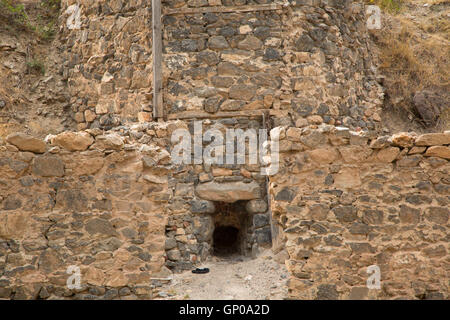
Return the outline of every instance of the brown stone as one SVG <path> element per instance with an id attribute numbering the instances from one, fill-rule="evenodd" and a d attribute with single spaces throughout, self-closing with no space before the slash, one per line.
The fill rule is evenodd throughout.
<path id="1" fill-rule="evenodd" d="M 60 134 L 59 134 L 52 139 L 52 144 L 62 147 L 70 151 L 82 151 L 86 150 L 89 146 L 93 144 L 94 139 L 89 133 L 85 132 L 65 132 Z"/>
<path id="2" fill-rule="evenodd" d="M 356 163 L 363 162 L 373 153 L 372 149 L 366 146 L 346 146 L 344 147 L 339 147 L 339 152 L 341 153 L 342 157 L 346 163 Z"/>
<path id="3" fill-rule="evenodd" d="M 425 152 L 426 148 L 427 147 L 420 147 L 414 146 L 416 147 L 412 147 L 408 152 L 409 155 L 417 154 L 421 154 L 421 153 Z"/>
<path id="4" fill-rule="evenodd" d="M 95 120 L 97 116 L 96 113 L 91 110 L 88 109 L 87 111 L 86 109 L 84 113 L 85 119 L 87 122 L 91 122 Z"/>
<path id="5" fill-rule="evenodd" d="M 400 212 L 399 217 L 401 222 L 404 223 L 412 224 L 416 224 L 420 222 L 420 210 L 418 209 L 413 208 L 406 205 L 401 205 L 400 208 Z"/>
<path id="6" fill-rule="evenodd" d="M 291 127 L 287 129 L 286 134 L 287 139 L 291 141 L 299 142 L 302 135 L 302 130 L 298 128 L 292 127 Z"/>
<path id="7" fill-rule="evenodd" d="M 148 112 L 139 112 L 138 115 L 138 121 L 141 122 L 148 122 L 152 121 L 152 113 Z"/>
<path id="8" fill-rule="evenodd" d="M 262 41 L 257 38 L 257 37 L 250 35 L 248 35 L 244 40 L 238 43 L 238 48 L 244 50 L 250 50 L 248 51 L 256 50 L 260 49 L 262 46 Z"/>
<path id="9" fill-rule="evenodd" d="M 415 145 L 418 146 L 426 146 L 443 145 L 450 144 L 450 133 L 427 133 L 429 134 L 424 134 L 417 137 L 415 141 Z"/>
<path id="10" fill-rule="evenodd" d="M 339 154 L 336 149 L 332 148 L 319 148 L 308 152 L 309 155 L 311 159 L 314 163 L 320 163 L 318 164 L 325 163 L 331 163 L 338 159 L 339 155 Z"/>
<path id="11" fill-rule="evenodd" d="M 438 157 L 446 159 L 450 159 L 450 147 L 444 146 L 431 146 L 433 147 L 429 147 L 425 153 L 425 156 L 436 157 Z"/>
<path id="12" fill-rule="evenodd" d="M 233 175 L 233 171 L 231 169 L 221 168 L 213 168 L 212 171 L 213 176 L 229 176 Z"/>
<path id="13" fill-rule="evenodd" d="M 124 141 L 122 137 L 115 133 L 109 133 L 111 134 L 97 136 L 96 139 L 96 143 L 95 145 L 103 149 L 107 149 L 118 150 L 122 149 L 123 145 L 124 145 Z"/>
<path id="14" fill-rule="evenodd" d="M 24 151 L 28 151 L 36 153 L 44 153 L 46 150 L 46 146 L 45 142 L 39 139 L 33 137 L 29 135 L 22 133 L 12 133 L 6 137 L 6 141 L 11 144 L 17 147 L 19 150 Z"/>
<path id="15" fill-rule="evenodd" d="M 57 156 L 40 156 L 33 159 L 32 170 L 33 174 L 44 177 L 50 177 L 57 176 L 59 177 L 64 176 L 65 173 L 64 164 L 61 159 Z"/>
<path id="16" fill-rule="evenodd" d="M 253 85 L 234 85 L 230 87 L 229 94 L 230 98 L 233 99 L 249 101 L 254 97 L 256 93 L 257 87 Z"/>
<path id="17" fill-rule="evenodd" d="M 375 149 L 379 149 L 383 148 L 388 147 L 392 144 L 392 138 L 388 136 L 381 136 L 383 137 L 379 137 L 371 142 L 370 147 Z"/>
<path id="18" fill-rule="evenodd" d="M 442 225 L 446 225 L 448 221 L 450 213 L 450 209 L 443 207 L 431 207 L 427 209 L 427 212 L 425 216 L 427 220 Z"/>

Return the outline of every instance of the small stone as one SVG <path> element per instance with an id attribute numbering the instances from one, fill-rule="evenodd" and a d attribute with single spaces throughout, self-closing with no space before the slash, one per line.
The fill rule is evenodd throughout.
<path id="1" fill-rule="evenodd" d="M 91 110 L 87 109 L 89 110 L 85 110 L 84 115 L 85 119 L 87 122 L 91 122 L 95 120 L 97 116 L 96 113 Z"/>
<path id="2" fill-rule="evenodd" d="M 167 251 L 167 257 L 168 259 L 173 261 L 177 261 L 181 260 L 181 254 L 179 250 L 177 249 L 174 249 Z"/>
<path id="3" fill-rule="evenodd" d="M 415 146 L 410 149 L 408 153 L 409 155 L 418 154 L 424 153 L 426 149 L 426 147 L 419 147 Z"/>
<path id="4" fill-rule="evenodd" d="M 248 35 L 244 40 L 238 43 L 238 48 L 242 50 L 247 50 L 252 51 L 260 49 L 262 46 L 262 41 L 256 37 L 252 35 Z"/>
<path id="5" fill-rule="evenodd" d="M 255 214 L 256 213 L 263 213 L 267 211 L 268 205 L 267 207 L 267 202 L 261 199 L 254 199 L 256 200 L 251 200 L 247 202 L 246 207 L 247 212 Z"/>
<path id="6" fill-rule="evenodd" d="M 286 187 L 285 186 L 282 190 L 275 195 L 275 200 L 278 201 L 292 202 L 296 195 L 296 190 L 292 188 Z"/>
<path id="7" fill-rule="evenodd" d="M 287 129 L 286 134 L 287 139 L 291 141 L 299 142 L 301 138 L 302 132 L 302 130 L 298 128 L 290 127 L 291 128 Z M 305 118 L 304 120 L 306 121 Z"/>
<path id="8" fill-rule="evenodd" d="M 415 137 L 410 134 L 405 132 L 400 132 L 402 133 L 394 134 L 392 137 L 392 141 L 393 145 L 402 147 L 406 148 L 407 147 L 411 147 L 414 145 Z"/>
<path id="9" fill-rule="evenodd" d="M 336 217 L 339 222 L 351 222 L 355 221 L 358 217 L 357 215 L 357 211 L 356 207 L 352 206 L 341 206 L 337 207 L 332 210 Z"/>
<path id="10" fill-rule="evenodd" d="M 172 238 L 167 238 L 165 242 L 165 250 L 170 250 L 177 247 L 177 243 L 176 239 Z"/>
<path id="11" fill-rule="evenodd" d="M 213 50 L 221 50 L 229 48 L 229 45 L 225 37 L 221 36 L 213 36 L 209 38 L 208 43 L 208 48 L 209 48 Z"/>
<path id="12" fill-rule="evenodd" d="M 212 173 L 214 177 L 221 176 L 231 176 L 233 175 L 233 171 L 231 169 L 221 168 L 213 168 L 212 171 Z"/>
<path id="13" fill-rule="evenodd" d="M 318 286 L 317 296 L 316 300 L 337 300 L 339 297 L 339 293 L 337 292 L 336 285 L 328 284 L 322 284 Z"/>
<path id="14" fill-rule="evenodd" d="M 424 134 L 417 137 L 415 141 L 415 145 L 418 146 L 430 146 L 443 145 L 450 144 L 450 133 L 427 133 L 429 134 Z"/>
<path id="15" fill-rule="evenodd" d="M 44 177 L 51 177 L 55 176 L 60 177 L 64 176 L 65 172 L 64 164 L 62 160 L 57 156 L 41 156 L 37 157 L 33 160 L 32 169 L 33 174 Z"/>
<path id="16" fill-rule="evenodd" d="M 390 163 L 394 161 L 400 153 L 400 149 L 397 147 L 387 147 L 389 148 L 379 150 L 376 156 L 378 161 L 388 163 Z"/>
<path id="17" fill-rule="evenodd" d="M 446 159 L 450 159 L 450 147 L 444 146 L 431 146 L 433 147 L 429 147 L 425 153 L 425 156 L 434 157 L 438 157 Z"/>
<path id="18" fill-rule="evenodd" d="M 405 205 L 401 205 L 400 208 L 400 212 L 399 217 L 401 222 L 404 223 L 412 224 L 416 224 L 420 222 L 420 210 Z"/>
<path id="19" fill-rule="evenodd" d="M 149 175 L 144 175 L 143 178 L 145 180 L 152 183 L 159 184 L 164 184 L 168 182 L 168 180 L 167 176 L 163 176 Z"/>
<path id="20" fill-rule="evenodd" d="M 323 118 L 321 116 L 317 115 L 311 115 L 313 116 L 308 116 L 307 119 L 308 123 L 313 124 L 319 125 L 319 124 L 323 123 Z"/>
<path id="21" fill-rule="evenodd" d="M 253 215 L 253 226 L 256 228 L 260 228 L 266 226 L 270 224 L 270 220 L 268 215 L 266 214 L 257 214 Z"/>
<path id="22" fill-rule="evenodd" d="M 301 118 L 300 118 L 296 120 L 295 125 L 298 128 L 304 127 L 308 125 L 308 123 L 307 119 Z"/>
<path id="23" fill-rule="evenodd" d="M 113 226 L 108 220 L 99 218 L 89 220 L 86 224 L 86 230 L 90 235 L 98 233 L 110 236 L 114 236 L 118 235 L 117 232 Z"/>
<path id="24" fill-rule="evenodd" d="M 367 287 L 354 287 L 352 288 L 348 299 L 351 300 L 363 300 L 367 299 L 368 294 L 369 290 Z"/>
<path id="25" fill-rule="evenodd" d="M 215 211 L 215 206 L 214 202 L 206 200 L 193 200 L 190 202 L 191 206 L 191 212 L 194 213 L 214 213 Z"/>
<path id="26" fill-rule="evenodd" d="M 104 299 L 109 300 L 111 300 L 119 296 L 117 295 L 119 294 L 117 289 L 111 289 L 107 291 L 104 296 Z"/>
<path id="27" fill-rule="evenodd" d="M 122 296 L 127 296 L 131 294 L 131 290 L 127 287 L 124 287 L 119 290 L 119 295 Z"/>
<path id="28" fill-rule="evenodd" d="M 231 203 L 240 200 L 250 200 L 258 198 L 261 196 L 261 192 L 260 187 L 257 183 L 253 181 L 249 183 L 245 183 L 241 181 L 236 182 L 232 182 L 220 183 L 211 181 L 211 182 L 204 183 L 197 186 L 195 190 L 197 195 L 201 198 L 206 200 L 227 202 Z"/>
<path id="29" fill-rule="evenodd" d="M 333 148 L 319 148 L 308 152 L 308 154 L 313 162 L 316 163 L 331 163 L 335 161 L 339 156 L 338 152 Z"/>
<path id="30" fill-rule="evenodd" d="M 234 85 L 230 87 L 229 95 L 231 99 L 233 99 L 249 101 L 255 96 L 257 88 L 255 85 Z"/>
<path id="31" fill-rule="evenodd" d="M 151 122 L 152 120 L 152 113 L 148 112 L 139 112 L 138 115 L 138 121 L 141 122 Z"/>
<path id="32" fill-rule="evenodd" d="M 446 225 L 449 219 L 450 211 L 450 209 L 443 207 L 431 207 L 427 209 L 426 219 L 432 222 L 436 223 L 440 225 Z"/>
<path id="33" fill-rule="evenodd" d="M 106 149 L 119 150 L 123 148 L 124 142 L 122 137 L 115 133 L 109 133 L 111 134 L 97 136 L 96 139 L 102 148 Z"/>

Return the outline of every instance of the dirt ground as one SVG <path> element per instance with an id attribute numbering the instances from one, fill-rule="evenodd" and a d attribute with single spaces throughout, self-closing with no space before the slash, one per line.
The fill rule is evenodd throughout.
<path id="1" fill-rule="evenodd" d="M 274 256 L 270 250 L 265 250 L 254 259 L 247 257 L 238 256 L 222 257 L 212 257 L 210 261 L 204 263 L 200 268 L 208 267 L 211 271 L 206 274 L 193 274 L 190 270 L 179 274 L 174 274 L 171 282 L 160 289 L 159 296 L 155 299 L 174 300 L 251 300 L 281 300 L 287 298 L 287 287 L 288 273 L 285 266 L 275 261 Z"/>

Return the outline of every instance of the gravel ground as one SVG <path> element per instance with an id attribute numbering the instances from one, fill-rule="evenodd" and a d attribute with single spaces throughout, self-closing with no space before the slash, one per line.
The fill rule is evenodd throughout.
<path id="1" fill-rule="evenodd" d="M 246 299 L 253 300 L 263 300 L 268 299 L 272 300 L 283 299 L 287 298 L 287 288 L 286 283 L 288 279 L 288 273 L 284 265 L 275 261 L 271 250 L 266 250 L 254 259 L 240 256 L 220 257 L 213 257 L 208 261 L 199 267 L 203 268 L 206 267 L 210 269 L 210 272 L 206 274 L 194 274 L 190 271 L 179 274 L 175 274 L 171 283 L 160 288 L 159 297 L 156 299 L 177 300 L 242 300 Z"/>

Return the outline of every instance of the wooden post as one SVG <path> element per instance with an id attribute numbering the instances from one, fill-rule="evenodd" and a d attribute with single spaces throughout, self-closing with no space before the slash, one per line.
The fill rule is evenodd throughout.
<path id="1" fill-rule="evenodd" d="M 161 0 L 152 0 L 152 11 L 153 49 L 153 115 L 154 119 L 159 119 L 164 118 L 164 112 L 162 94 L 162 44 L 161 21 Z"/>

